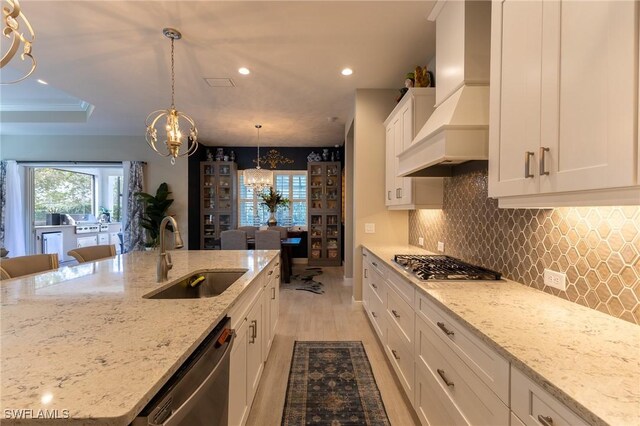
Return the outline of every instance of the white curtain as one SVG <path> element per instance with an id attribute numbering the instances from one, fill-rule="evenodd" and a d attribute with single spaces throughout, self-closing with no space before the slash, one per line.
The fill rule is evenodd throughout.
<path id="1" fill-rule="evenodd" d="M 15 160 L 2 161 L 3 174 L 2 185 L 3 187 L 1 192 L 4 196 L 2 214 L 2 223 L 4 231 L 4 246 L 9 252 L 9 256 L 13 257 L 26 255 L 25 225 L 24 216 L 23 195 L 18 166 Z"/>
<path id="2" fill-rule="evenodd" d="M 123 201 L 123 220 L 124 248 L 125 252 L 144 250 L 144 240 L 145 234 L 140 222 L 143 214 L 143 205 L 138 199 L 135 194 L 143 191 L 143 167 L 144 163 L 139 161 L 123 161 L 124 182 Z"/>

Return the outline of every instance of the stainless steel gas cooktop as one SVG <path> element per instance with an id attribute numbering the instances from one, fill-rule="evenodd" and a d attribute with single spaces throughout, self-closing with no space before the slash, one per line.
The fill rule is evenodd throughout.
<path id="1" fill-rule="evenodd" d="M 394 255 L 394 261 L 421 280 L 498 280 L 502 277 L 500 273 L 478 266 L 473 265 L 452 257 L 443 255 Z"/>

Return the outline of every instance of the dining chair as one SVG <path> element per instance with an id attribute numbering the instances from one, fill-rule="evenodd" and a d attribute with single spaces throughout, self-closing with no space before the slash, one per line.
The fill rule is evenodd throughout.
<path id="1" fill-rule="evenodd" d="M 239 230 L 246 232 L 246 235 L 248 239 L 254 239 L 255 237 L 255 235 L 256 231 L 260 228 L 253 226 L 242 226 L 237 228 Z"/>
<path id="2" fill-rule="evenodd" d="M 288 236 L 288 228 L 280 226 L 271 226 L 273 227 L 269 227 L 269 230 L 279 231 L 280 233 L 280 238 L 283 239 L 287 238 Z"/>
<path id="3" fill-rule="evenodd" d="M 115 244 L 110 245 L 100 245 L 78 248 L 70 250 L 67 254 L 74 257 L 79 263 L 83 263 L 93 261 L 116 256 Z"/>
<path id="4" fill-rule="evenodd" d="M 40 272 L 43 272 L 59 268 L 59 262 L 57 253 L 52 254 L 43 254 L 23 256 L 11 258 L 8 258 L 0 260 L 0 279 L 7 279 L 19 277 Z"/>
<path id="5" fill-rule="evenodd" d="M 247 242 L 247 233 L 243 230 L 228 230 L 220 232 L 221 248 L 223 250 L 247 250 L 248 245 Z"/>
<path id="6" fill-rule="evenodd" d="M 263 231 L 256 231 L 255 238 L 255 250 L 281 250 L 281 236 L 280 232 L 273 230 L 265 230 Z"/>

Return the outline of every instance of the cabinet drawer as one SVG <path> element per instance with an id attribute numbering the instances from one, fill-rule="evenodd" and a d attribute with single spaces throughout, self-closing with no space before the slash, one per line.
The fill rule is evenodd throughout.
<path id="1" fill-rule="evenodd" d="M 372 324 L 375 330 L 379 337 L 381 342 L 385 342 L 384 338 L 386 333 L 386 321 L 384 303 L 377 297 L 375 293 L 372 293 L 369 302 L 369 313 Z"/>
<path id="2" fill-rule="evenodd" d="M 418 294 L 416 301 L 416 310 L 417 317 L 423 319 L 438 336 L 442 338 L 452 351 L 463 360 L 467 367 L 471 369 L 506 405 L 509 400 L 509 362 L 456 321 L 423 295 Z"/>
<path id="3" fill-rule="evenodd" d="M 510 426 L 526 426 L 512 411 L 510 414 Z"/>
<path id="4" fill-rule="evenodd" d="M 426 374 L 432 374 L 438 381 L 440 388 L 459 410 L 470 425 L 509 425 L 509 409 L 452 350 L 445 342 L 443 337 L 439 336 L 426 322 L 418 317 L 417 321 L 416 354 L 416 369 L 420 369 Z"/>
<path id="5" fill-rule="evenodd" d="M 414 319 L 415 315 L 413 310 L 410 305 L 399 296 L 394 289 L 390 288 L 387 292 L 387 316 L 389 324 L 393 324 L 395 325 L 400 336 L 410 348 L 413 348 L 414 332 Z"/>
<path id="6" fill-rule="evenodd" d="M 384 278 L 386 278 L 387 272 L 387 270 L 382 261 L 376 257 L 369 253 L 368 259 L 375 271 L 376 271 Z"/>
<path id="7" fill-rule="evenodd" d="M 388 326 L 386 330 L 386 340 L 385 349 L 398 378 L 400 381 L 409 399 L 413 402 L 414 370 L 414 362 L 413 351 L 405 345 L 403 338 L 398 335 L 394 327 Z"/>
<path id="8" fill-rule="evenodd" d="M 409 282 L 403 277 L 392 271 L 389 271 L 387 278 L 387 282 L 394 288 L 396 289 L 398 293 L 409 305 L 413 306 L 415 297 L 415 285 Z"/>
<path id="9" fill-rule="evenodd" d="M 544 390 L 516 368 L 511 367 L 511 408 L 513 412 L 526 426 L 537 426 L 547 424 L 555 426 L 580 426 L 588 424 L 567 407 Z"/>
<path id="10" fill-rule="evenodd" d="M 428 369 L 418 367 L 417 365 L 415 375 L 416 379 L 415 390 L 415 398 L 414 407 L 422 425 L 433 426 L 445 426 L 462 425 L 466 424 L 464 416 L 458 410 L 442 389 L 437 378 L 432 375 Z"/>
<path id="11" fill-rule="evenodd" d="M 372 292 L 376 294 L 379 299 L 384 301 L 386 298 L 386 286 L 385 281 L 382 275 L 375 268 L 370 271 L 368 282 Z"/>

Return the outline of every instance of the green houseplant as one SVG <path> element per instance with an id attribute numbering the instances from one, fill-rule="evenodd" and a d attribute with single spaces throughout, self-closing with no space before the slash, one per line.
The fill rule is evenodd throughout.
<path id="1" fill-rule="evenodd" d="M 267 223 L 269 227 L 270 226 L 277 226 L 277 220 L 275 216 L 278 207 L 288 207 L 289 203 L 289 199 L 283 196 L 280 192 L 276 191 L 273 187 L 269 187 L 269 190 L 261 193 L 260 192 L 259 196 L 262 200 L 261 205 L 266 206 L 271 214 L 269 219 Z"/>
<path id="2" fill-rule="evenodd" d="M 168 188 L 168 184 L 164 182 L 157 188 L 155 196 L 142 192 L 135 193 L 136 197 L 143 203 L 144 211 L 141 221 L 141 226 L 147 230 L 148 239 L 146 245 L 148 247 L 156 247 L 159 243 L 159 232 L 161 221 L 166 215 L 168 209 L 175 200 L 168 198 L 171 193 Z"/>

